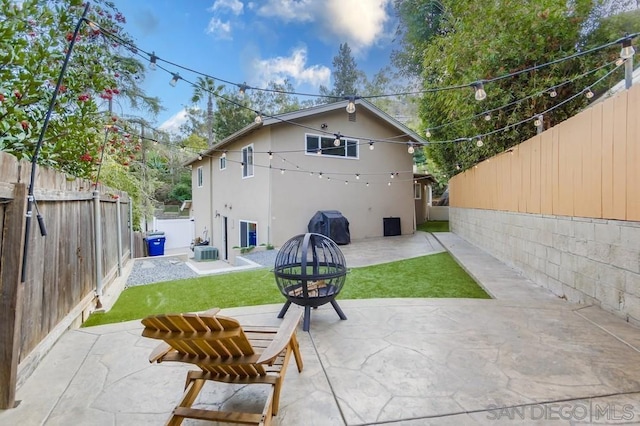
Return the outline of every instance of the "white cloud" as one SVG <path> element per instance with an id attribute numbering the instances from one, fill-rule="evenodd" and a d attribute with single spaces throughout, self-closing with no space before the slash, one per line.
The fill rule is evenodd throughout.
<path id="1" fill-rule="evenodd" d="M 185 123 L 188 115 L 186 110 L 182 108 L 182 110 L 172 116 L 164 122 L 159 126 L 159 130 L 165 131 L 169 133 L 176 134 L 180 133 L 179 129 L 181 125 Z"/>
<path id="2" fill-rule="evenodd" d="M 252 72 L 259 86 L 265 86 L 268 82 L 273 81 L 281 83 L 287 78 L 291 80 L 295 85 L 304 84 L 308 84 L 314 87 L 318 87 L 321 85 L 329 86 L 331 71 L 326 66 L 318 65 L 307 66 L 307 51 L 305 47 L 301 47 L 295 49 L 289 57 L 277 57 L 269 59 L 257 59 L 252 62 Z"/>
<path id="3" fill-rule="evenodd" d="M 205 33 L 212 34 L 217 38 L 220 39 L 232 39 L 231 32 L 231 26 L 230 21 L 224 22 L 219 19 L 214 17 L 210 20 Z"/>
<path id="4" fill-rule="evenodd" d="M 239 15 L 243 13 L 243 3 L 238 0 L 216 0 L 213 4 L 208 10 L 210 11 L 223 10 L 227 9 L 231 11 L 234 15 Z"/>
<path id="5" fill-rule="evenodd" d="M 318 25 L 320 32 L 325 38 L 328 34 L 331 41 L 348 42 L 354 52 L 360 51 L 372 45 L 382 37 L 386 37 L 384 25 L 389 19 L 388 10 L 392 0 L 327 0 L 323 1 L 311 0 L 267 0 L 257 10 L 258 14 L 265 17 L 274 17 L 286 22 L 314 22 Z"/>

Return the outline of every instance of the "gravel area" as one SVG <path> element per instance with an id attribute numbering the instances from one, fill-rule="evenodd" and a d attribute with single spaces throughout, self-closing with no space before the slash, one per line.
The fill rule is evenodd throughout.
<path id="1" fill-rule="evenodd" d="M 196 277 L 199 275 L 185 264 L 186 256 L 176 256 L 174 257 L 148 258 L 141 260 L 136 260 L 132 268 L 132 270 L 127 280 L 126 285 L 128 287 L 166 281 L 184 279 Z"/>
<path id="2" fill-rule="evenodd" d="M 192 278 L 200 276 L 185 263 L 187 260 L 186 256 L 172 256 L 170 257 L 148 258 L 136 260 L 125 285 L 129 287 L 167 281 Z M 266 250 L 243 254 L 242 257 L 263 266 L 273 268 L 278 250 Z"/>
<path id="3" fill-rule="evenodd" d="M 275 265 L 275 260 L 279 250 L 273 249 L 275 250 L 265 250 L 247 253 L 240 256 L 244 258 L 264 266 L 273 268 Z"/>

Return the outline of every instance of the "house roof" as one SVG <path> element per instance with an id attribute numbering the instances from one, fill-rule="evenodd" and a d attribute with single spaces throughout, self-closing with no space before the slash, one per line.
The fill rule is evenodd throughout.
<path id="1" fill-rule="evenodd" d="M 212 147 L 206 150 L 202 155 L 207 155 L 219 151 L 223 148 L 263 127 L 284 123 L 340 109 L 345 109 L 348 103 L 348 100 L 341 101 L 317 106 L 265 118 L 261 123 L 252 123 L 227 137 Z M 411 139 L 415 142 L 421 144 L 428 143 L 416 133 L 403 124 L 369 102 L 363 99 L 356 99 L 355 104 L 362 108 L 364 108 Z M 199 160 L 198 157 L 194 157 L 183 164 L 187 166 Z M 334 134 L 330 132 L 325 132 L 328 134 Z M 323 132 L 319 128 L 318 132 Z"/>

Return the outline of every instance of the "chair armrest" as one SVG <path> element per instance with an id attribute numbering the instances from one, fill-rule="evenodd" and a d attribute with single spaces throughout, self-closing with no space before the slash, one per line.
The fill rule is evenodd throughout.
<path id="1" fill-rule="evenodd" d="M 152 363 L 157 361 L 160 362 L 162 357 L 163 357 L 169 352 L 173 349 L 172 348 L 171 346 L 164 342 L 162 342 L 153 350 L 149 357 L 149 362 Z"/>
<path id="2" fill-rule="evenodd" d="M 258 364 L 265 363 L 269 363 L 279 355 L 286 347 L 289 343 L 293 334 L 297 331 L 296 330 L 303 312 L 301 309 L 290 313 L 281 324 L 275 336 L 267 348 L 265 348 L 257 362 Z"/>

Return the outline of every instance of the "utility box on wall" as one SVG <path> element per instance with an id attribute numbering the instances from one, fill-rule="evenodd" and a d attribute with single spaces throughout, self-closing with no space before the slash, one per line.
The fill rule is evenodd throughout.
<path id="1" fill-rule="evenodd" d="M 383 218 L 383 236 L 394 236 L 401 235 L 401 223 L 399 217 L 390 217 L 386 218 Z"/>

